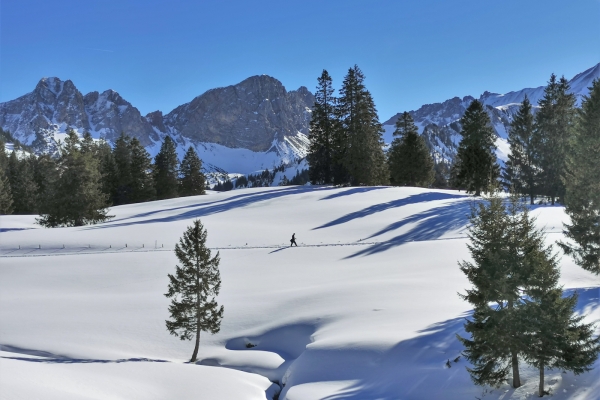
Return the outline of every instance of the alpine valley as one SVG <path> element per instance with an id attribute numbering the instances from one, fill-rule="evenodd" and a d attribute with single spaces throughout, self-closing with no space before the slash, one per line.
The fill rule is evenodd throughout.
<path id="1" fill-rule="evenodd" d="M 204 171 L 222 176 L 235 176 L 283 166 L 284 173 L 276 176 L 273 186 L 285 175 L 290 179 L 299 169 L 306 168 L 305 158 L 308 147 L 308 132 L 314 96 L 305 86 L 289 91 L 275 78 L 263 75 L 248 78 L 235 85 L 210 90 L 166 114 L 156 110 L 143 117 L 138 109 L 113 90 L 82 94 L 72 81 L 54 77 L 41 79 L 32 92 L 10 101 L 0 103 L 0 127 L 22 143 L 31 147 L 35 153 L 53 153 L 69 127 L 82 134 L 87 130 L 96 138 L 103 138 L 112 144 L 122 132 L 139 139 L 151 155 L 156 154 L 164 137 L 169 134 L 177 144 L 180 159 L 189 145 L 193 146 L 204 163 Z M 431 150 L 436 162 L 452 163 L 460 138 L 460 119 L 474 97 L 466 96 L 462 98 L 457 97 L 438 103 L 424 105 L 410 112 Z M 527 88 L 503 94 L 484 92 L 479 98 L 487 108 L 497 134 L 497 153 L 500 160 L 505 160 L 509 150 L 506 138 L 512 116 L 526 95 L 535 106 L 543 95 L 544 86 L 534 88 Z M 572 93 L 576 94 L 579 104 L 594 79 L 600 78 L 600 63 L 574 76 L 569 82 Z M 388 145 L 392 139 L 395 122 L 400 113 L 384 122 L 384 141 Z"/>

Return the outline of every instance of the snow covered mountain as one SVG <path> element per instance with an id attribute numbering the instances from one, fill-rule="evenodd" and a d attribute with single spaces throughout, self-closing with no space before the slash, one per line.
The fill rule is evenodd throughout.
<path id="1" fill-rule="evenodd" d="M 414 111 L 409 111 L 420 131 L 425 137 L 437 161 L 453 161 L 460 139 L 460 131 L 461 127 L 459 121 L 470 104 L 475 98 L 471 96 L 466 96 L 462 98 L 455 97 L 441 103 L 427 104 Z M 502 94 L 484 92 L 478 99 L 485 105 L 498 137 L 496 143 L 498 147 L 497 154 L 502 161 L 507 160 L 508 146 L 506 141 L 509 125 L 515 113 L 526 95 L 535 107 L 544 94 L 544 85 L 536 88 L 527 88 Z M 575 94 L 577 98 L 577 106 L 581 104 L 582 98 L 589 93 L 588 87 L 590 87 L 594 79 L 600 79 L 600 63 L 573 77 L 569 82 L 570 92 Z M 402 113 L 398 113 L 384 123 L 386 143 L 391 142 L 395 122 Z"/>
<path id="2" fill-rule="evenodd" d="M 156 154 L 164 137 L 170 134 L 177 144 L 180 159 L 189 146 L 194 146 L 203 161 L 207 172 L 247 174 L 284 165 L 291 165 L 305 156 L 308 148 L 308 129 L 314 97 L 305 86 L 288 92 L 277 79 L 264 75 L 251 77 L 235 85 L 210 90 L 164 115 L 160 110 L 141 116 L 140 111 L 112 90 L 82 94 L 70 80 L 63 81 L 57 78 L 43 78 L 32 92 L 11 101 L 0 103 L 0 127 L 11 132 L 15 138 L 32 146 L 37 153 L 52 152 L 68 126 L 82 133 L 88 130 L 95 138 L 104 138 L 111 142 L 122 132 L 138 138 L 152 156 Z M 460 119 L 474 97 L 453 98 L 440 103 L 428 104 L 410 112 L 437 160 L 452 162 L 460 139 Z M 544 86 L 528 88 L 503 94 L 484 92 L 479 98 L 486 106 L 497 134 L 498 158 L 505 161 L 508 153 L 507 132 L 512 116 L 525 96 L 535 105 L 543 95 Z M 569 83 L 580 104 L 593 80 L 600 77 L 600 63 L 573 77 Z M 391 142 L 397 114 L 384 123 L 386 144 Z"/>
<path id="3" fill-rule="evenodd" d="M 171 135 L 178 145 L 178 151 L 181 157 L 190 145 L 194 146 L 210 171 L 223 171 L 247 173 L 284 164 L 289 164 L 305 156 L 308 142 L 307 137 L 311 108 L 314 102 L 314 96 L 304 87 L 288 92 L 279 81 L 266 75 L 251 77 L 236 85 L 210 90 L 163 116 L 162 111 L 155 111 L 144 117 L 134 106 L 112 90 L 82 94 L 70 80 L 63 81 L 57 78 L 42 78 L 32 92 L 13 100 L 0 104 L 0 127 L 9 131 L 21 142 L 32 146 L 37 153 L 52 152 L 69 126 L 81 133 L 88 131 L 96 138 L 103 138 L 112 143 L 123 132 L 139 139 L 152 155 L 158 152 L 161 142 L 167 134 Z"/>

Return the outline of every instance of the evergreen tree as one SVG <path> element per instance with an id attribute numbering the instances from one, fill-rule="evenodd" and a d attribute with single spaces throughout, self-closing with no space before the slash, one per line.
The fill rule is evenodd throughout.
<path id="1" fill-rule="evenodd" d="M 113 154 L 113 150 L 108 142 L 103 139 L 102 138 L 98 144 L 97 153 L 97 157 L 99 164 L 99 169 L 101 177 L 101 191 L 108 197 L 110 205 L 116 205 L 115 201 L 117 200 L 117 191 L 119 180 L 117 165 Z"/>
<path id="2" fill-rule="evenodd" d="M 37 157 L 38 158 L 32 157 L 31 160 L 33 161 L 34 181 L 37 186 L 37 204 L 36 209 L 38 213 L 46 213 L 46 206 L 54 194 L 55 186 L 59 176 L 58 167 L 56 161 L 49 155 L 45 154 Z"/>
<path id="3" fill-rule="evenodd" d="M 575 96 L 568 93 L 569 88 L 568 81 L 563 77 L 558 81 L 553 73 L 544 92 L 544 96 L 539 102 L 539 109 L 535 117 L 535 139 L 539 146 L 539 158 L 538 163 L 542 170 L 542 189 L 544 194 L 550 197 L 552 204 L 558 199 L 563 199 L 565 192 L 563 178 L 566 172 L 566 160 L 575 120 Z"/>
<path id="4" fill-rule="evenodd" d="M 565 252 L 573 256 L 577 264 L 589 271 L 600 274 L 600 133 L 600 79 L 595 79 L 590 90 L 589 96 L 584 98 L 581 109 L 579 110 L 577 127 L 573 142 L 572 150 L 568 155 L 566 179 L 566 212 L 571 219 L 571 224 L 565 224 L 565 235 L 572 240 L 575 244 L 559 243 Z"/>
<path id="5" fill-rule="evenodd" d="M 337 127 L 337 121 L 335 113 L 336 107 L 336 100 L 333 95 L 334 91 L 331 78 L 327 71 L 323 70 L 322 74 L 318 79 L 318 85 L 315 94 L 315 101 L 312 112 L 309 133 L 309 147 L 307 159 L 309 166 L 310 181 L 314 184 L 328 184 L 333 182 L 333 167 L 334 157 L 333 153 L 334 149 L 333 142 L 334 134 Z"/>
<path id="6" fill-rule="evenodd" d="M 155 156 L 154 177 L 157 199 L 166 199 L 173 198 L 178 196 L 178 162 L 175 142 L 168 136 L 166 136 L 162 144 L 159 153 Z"/>
<path id="7" fill-rule="evenodd" d="M 521 105 L 510 126 L 508 138 L 508 142 L 510 146 L 510 151 L 503 176 L 504 182 L 508 189 L 511 189 L 520 194 L 529 196 L 531 205 L 533 205 L 538 183 L 539 167 L 535 164 L 537 147 L 534 134 L 534 118 L 532 112 L 532 107 L 526 95 Z"/>
<path id="8" fill-rule="evenodd" d="M 101 176 L 99 170 L 98 161 L 91 153 L 82 151 L 80 141 L 77 135 L 73 130 L 69 128 L 58 163 L 59 169 L 59 177 L 55 185 L 51 198 L 45 206 L 46 209 L 37 220 L 40 225 L 48 227 L 65 226 L 80 226 L 102 222 L 112 217 L 107 215 L 107 197 L 101 190 Z"/>
<path id="9" fill-rule="evenodd" d="M 223 306 L 218 306 L 215 297 L 219 294 L 221 282 L 218 268 L 220 260 L 219 253 L 211 259 L 211 252 L 206 246 L 207 232 L 198 218 L 184 233 L 175 249 L 175 253 L 182 266 L 177 265 L 175 275 L 168 274 L 169 282 L 168 292 L 164 295 L 172 300 L 169 309 L 171 319 L 166 321 L 166 326 L 169 333 L 178 337 L 182 340 L 190 340 L 195 339 L 195 347 L 190 362 L 196 361 L 200 340 L 201 331 L 216 333 L 220 330 L 220 325 L 224 311 Z"/>
<path id="10" fill-rule="evenodd" d="M 113 195 L 113 204 L 118 205 L 131 203 L 132 180 L 131 169 L 132 156 L 131 151 L 131 138 L 122 132 L 118 139 L 115 141 L 115 145 L 113 151 L 113 156 L 116 167 L 116 173 L 115 192 Z"/>
<path id="11" fill-rule="evenodd" d="M 201 170 L 202 168 L 202 162 L 193 147 L 190 145 L 180 165 L 180 181 L 179 192 L 180 196 L 188 196 L 201 195 L 205 194 L 206 179 Z"/>
<path id="12" fill-rule="evenodd" d="M 0 139 L 0 215 L 6 215 L 11 214 L 13 209 L 12 204 L 13 204 L 12 193 L 9 180 L 6 174 L 6 170 L 8 166 L 8 158 L 6 155 L 4 142 Z"/>
<path id="13" fill-rule="evenodd" d="M 18 159 L 16 151 L 13 151 L 9 157 L 8 166 L 8 177 L 12 194 L 13 204 L 13 214 L 31 214 L 36 213 L 38 187 L 37 186 L 34 179 L 34 172 L 32 166 L 32 161 L 28 158 Z"/>
<path id="14" fill-rule="evenodd" d="M 496 147 L 494 143 L 496 136 L 487 113 L 485 112 L 483 104 L 475 99 L 469 106 L 460 121 L 462 126 L 461 133 L 462 138 L 457 152 L 453 173 L 454 186 L 466 188 L 469 193 L 474 192 L 478 197 L 482 191 L 489 192 L 496 187 L 496 181 L 499 176 L 499 169 L 494 151 Z"/>
<path id="15" fill-rule="evenodd" d="M 129 168 L 130 172 L 131 181 L 129 185 L 130 189 L 129 194 L 129 201 L 135 203 L 153 200 L 156 196 L 156 192 L 153 179 L 151 158 L 149 154 L 141 144 L 137 138 L 132 138 L 129 143 L 129 151 L 131 163 Z"/>
<path id="16" fill-rule="evenodd" d="M 397 186 L 415 186 L 428 187 L 434 181 L 435 175 L 433 159 L 424 139 L 419 134 L 412 117 L 408 112 L 404 112 L 396 122 L 396 129 L 393 134 L 396 138 L 392 142 L 388 155 L 391 184 Z"/>
<path id="17" fill-rule="evenodd" d="M 527 323 L 527 332 L 524 351 L 527 362 L 539 369 L 539 398 L 548 393 L 544 392 L 544 370 L 556 368 L 573 371 L 576 375 L 590 370 L 600 351 L 600 337 L 593 339 L 594 325 L 581 323 L 585 316 L 576 314 L 577 293 L 563 298 L 562 288 L 558 286 L 560 274 L 555 256 L 550 255 L 550 249 L 547 249 L 545 254 L 536 265 L 528 286 L 527 293 L 530 299 L 524 309 Z"/>
<path id="18" fill-rule="evenodd" d="M 504 381 L 512 369 L 513 387 L 520 387 L 519 360 L 518 356 L 525 351 L 526 318 L 523 306 L 526 302 L 525 291 L 535 268 L 541 263 L 546 262 L 548 250 L 544 248 L 544 237 L 535 229 L 535 222 L 529 215 L 527 207 L 520 202 L 514 194 L 507 208 L 500 197 L 494 196 L 487 203 L 479 203 L 472 213 L 469 235 L 470 243 L 468 247 L 474 262 L 463 261 L 459 265 L 473 286 L 460 296 L 473 305 L 474 311 L 472 319 L 465 324 L 465 330 L 472 335 L 470 339 L 458 337 L 465 347 L 464 355 L 475 367 L 467 369 L 476 384 L 497 386 Z"/>
<path id="19" fill-rule="evenodd" d="M 340 162 L 347 172 L 349 183 L 354 186 L 359 185 L 373 185 L 386 184 L 389 180 L 389 174 L 382 146 L 383 145 L 382 136 L 383 129 L 378 117 L 374 103 L 370 93 L 364 85 L 364 75 L 357 65 L 350 69 L 343 82 L 338 101 L 337 116 L 341 127 L 335 131 L 337 136 L 334 140 L 336 156 L 336 163 Z"/>

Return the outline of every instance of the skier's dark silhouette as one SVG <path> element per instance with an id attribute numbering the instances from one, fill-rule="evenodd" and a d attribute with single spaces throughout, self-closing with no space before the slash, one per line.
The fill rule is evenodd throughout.
<path id="1" fill-rule="evenodd" d="M 295 238 L 295 234 L 294 232 L 290 241 L 290 247 L 293 247 L 291 246 L 296 245 L 297 248 L 297 244 Z"/>

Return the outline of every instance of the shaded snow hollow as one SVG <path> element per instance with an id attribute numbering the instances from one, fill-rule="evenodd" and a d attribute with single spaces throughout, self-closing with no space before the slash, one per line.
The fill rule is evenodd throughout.
<path id="1" fill-rule="evenodd" d="M 515 390 L 507 385 L 489 392 L 471 384 L 463 357 L 453 362 L 462 349 L 454 334 L 464 334 L 463 324 L 470 307 L 456 295 L 469 286 L 456 262 L 469 258 L 466 235 L 467 214 L 474 199 L 456 191 L 379 187 L 342 188 L 320 187 L 279 187 L 242 190 L 111 208 L 114 220 L 100 225 L 75 228 L 43 229 L 34 224 L 34 216 L 0 216 L 0 397 L 62 399 L 97 398 L 270 399 L 282 388 L 280 399 L 512 399 L 535 399 L 538 375 L 536 370 L 522 365 L 524 386 Z M 194 344 L 168 335 L 163 322 L 168 318 L 167 277 L 177 262 L 171 249 L 193 218 L 200 218 L 208 230 L 208 245 L 221 253 L 222 290 L 217 301 L 226 308 L 220 333 L 202 335 L 198 365 L 187 364 Z M 587 321 L 600 320 L 600 279 L 574 265 L 568 257 L 561 258 L 562 278 L 566 291 L 580 293 L 578 311 L 587 313 Z M 545 380 L 555 399 L 595 399 L 600 391 L 599 362 L 593 371 L 579 376 L 548 370 Z M 562 237 L 562 222 L 567 220 L 562 207 L 535 207 L 533 211 L 550 244 Z M 299 248 L 287 248 L 292 233 L 296 233 Z"/>

